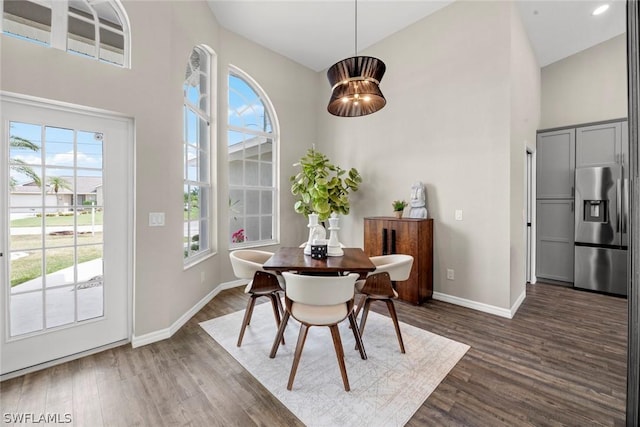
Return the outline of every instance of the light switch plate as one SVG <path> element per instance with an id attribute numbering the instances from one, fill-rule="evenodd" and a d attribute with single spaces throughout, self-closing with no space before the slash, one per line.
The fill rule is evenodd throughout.
<path id="1" fill-rule="evenodd" d="M 164 226 L 165 224 L 165 213 L 163 212 L 156 212 L 154 213 L 149 213 L 149 226 Z"/>
<path id="2" fill-rule="evenodd" d="M 455 220 L 460 221 L 464 220 L 463 219 L 463 211 L 459 209 L 457 210 L 455 210 Z"/>

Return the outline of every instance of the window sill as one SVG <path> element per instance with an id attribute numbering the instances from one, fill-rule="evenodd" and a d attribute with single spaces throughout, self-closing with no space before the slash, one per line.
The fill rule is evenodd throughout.
<path id="1" fill-rule="evenodd" d="M 183 267 L 183 271 L 185 271 L 212 257 L 216 255 L 218 253 L 214 251 L 209 251 L 188 259 L 185 259 Z"/>
<path id="2" fill-rule="evenodd" d="M 250 242 L 239 244 L 234 245 L 229 247 L 229 251 L 232 251 L 240 249 L 258 248 L 263 247 L 279 245 L 281 243 L 280 242 L 276 240 L 271 240 L 273 241 Z"/>

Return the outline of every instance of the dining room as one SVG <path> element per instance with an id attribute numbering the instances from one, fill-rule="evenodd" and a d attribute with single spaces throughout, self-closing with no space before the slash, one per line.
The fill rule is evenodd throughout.
<path id="1" fill-rule="evenodd" d="M 174 1 L 142 2 L 125 0 L 96 2 L 115 11 L 95 20 L 98 29 L 117 34 L 122 45 L 101 50 L 122 54 L 122 65 L 97 55 L 59 48 L 67 39 L 88 44 L 91 38 L 56 34 L 50 46 L 7 34 L 7 24 L 25 23 L 5 10 L 0 55 L 2 100 L 27 108 L 38 104 L 56 112 L 82 108 L 87 116 L 104 115 L 133 124 L 122 140 L 129 149 L 122 164 L 125 174 L 105 173 L 105 189 L 116 174 L 129 180 L 121 192 L 124 219 L 104 229 L 124 231 L 114 248 L 110 235 L 104 246 L 125 257 L 122 281 L 104 270 L 104 288 L 122 286 L 116 315 L 126 320 L 125 335 L 79 353 L 46 355 L 49 345 L 10 355 L 17 364 L 2 370 L 3 411 L 10 414 L 71 413 L 76 425 L 149 425 L 198 424 L 288 425 L 311 424 L 290 408 L 301 403 L 283 404 L 274 392 L 293 398 L 314 389 L 313 362 L 304 367 L 312 345 L 320 345 L 332 374 L 325 375 L 341 398 L 367 389 L 358 385 L 380 355 L 411 361 L 433 341 L 432 354 L 452 354 L 438 377 L 413 382 L 428 385 L 427 394 L 398 425 L 491 425 L 623 423 L 626 415 L 627 307 L 627 299 L 527 282 L 526 151 L 536 151 L 536 131 L 561 115 L 545 103 L 551 91 L 564 100 L 561 119 L 569 124 L 630 117 L 626 83 L 603 94 L 604 83 L 626 79 L 627 55 L 624 30 L 555 62 L 575 74 L 608 76 L 590 81 L 593 99 L 577 98 L 584 88 L 547 86 L 553 70 L 539 63 L 517 2 L 467 1 L 441 2 L 427 13 L 424 2 L 334 2 L 335 10 L 318 3 L 303 13 L 301 2 L 252 2 L 256 16 L 247 12 L 246 21 L 263 30 L 254 39 L 227 24 L 235 2 Z M 295 249 L 298 258 L 321 270 L 357 252 L 368 257 L 407 253 L 405 243 L 429 254 L 414 257 L 414 267 L 425 275 L 418 287 L 391 278 L 398 329 L 386 302 L 373 301 L 361 339 L 367 358 L 361 358 L 352 326 L 340 325 L 350 389 L 346 393 L 330 335 L 308 338 L 291 391 L 286 388 L 300 325 L 291 319 L 274 359 L 268 357 L 279 329 L 270 302 L 257 302 L 239 347 L 237 343 L 250 296 L 243 291 L 251 280 L 237 277 L 229 255 L 234 251 Z M 353 56 L 354 4 L 359 8 L 357 26 L 365 35 L 382 22 L 403 20 L 403 25 L 372 42 L 363 35 L 355 55 L 383 60 L 386 71 L 376 79 L 386 104 L 377 112 L 357 117 L 339 117 L 326 110 L 336 84 L 326 78 L 329 67 Z M 324 238 L 310 236 L 315 223 L 295 204 L 303 199 L 292 186 L 311 148 L 325 157 L 348 191 L 335 225 L 322 205 Z M 273 7 L 286 7 L 286 16 L 315 16 L 315 21 L 332 23 L 326 42 L 341 28 L 337 47 L 323 63 L 311 64 L 264 46 L 276 32 L 269 17 Z M 47 216 L 32 215 L 42 226 L 40 247 L 15 248 L 18 213 L 36 206 L 14 206 L 8 190 L 3 199 L 1 253 L 48 253 Z M 39 266 L 42 329 L 16 338 L 3 326 L 3 343 L 18 347 L 35 338 L 66 343 L 54 337 L 73 329 L 79 318 L 67 325 L 47 325 L 47 274 L 46 255 Z M 54 163 L 69 153 L 48 157 L 41 142 L 41 163 L 4 143 L 0 184 L 28 184 L 24 175 L 14 175 L 15 160 L 32 161 L 27 166 L 49 172 L 72 167 Z M 232 352 L 248 352 L 264 338 L 265 350 L 256 360 L 263 366 L 281 365 L 275 390 L 264 384 Z M 27 259 L 2 256 L 3 318 L 10 322 L 14 270 Z M 41 126 L 43 138 L 50 123 L 15 117 L 3 107 L 3 136 L 17 122 Z M 225 322 L 224 346 L 200 325 L 215 319 Z M 310 246 L 324 246 L 335 253 L 320 261 L 312 259 Z M 260 263 L 266 271 L 299 271 L 307 265 L 270 266 L 267 260 Z M 110 134 L 96 132 L 91 143 L 107 146 Z M 118 15 L 122 24 L 116 30 L 100 21 Z M 395 395 L 408 400 L 410 377 Z M 85 9 L 72 11 L 70 17 L 88 23 Z M 46 187 L 37 208 L 48 213 Z M 599 64 L 599 69 L 573 66 L 579 60 Z M 395 202 L 405 202 L 402 218 L 395 218 Z M 79 282 L 71 292 L 80 296 L 88 286 Z M 371 273 L 351 264 L 343 272 Z M 286 291 L 278 291 L 283 308 L 286 313 Z M 287 40 L 305 29 L 295 28 L 285 35 Z M 76 160 L 80 174 L 92 168 Z"/>

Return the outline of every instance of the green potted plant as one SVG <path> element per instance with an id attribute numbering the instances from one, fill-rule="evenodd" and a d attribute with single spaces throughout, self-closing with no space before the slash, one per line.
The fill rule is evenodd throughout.
<path id="1" fill-rule="evenodd" d="M 404 200 L 396 200 L 392 202 L 392 204 L 393 210 L 397 218 L 402 218 L 404 208 L 408 206 L 408 203 Z"/>
<path id="2" fill-rule="evenodd" d="M 307 216 L 312 213 L 318 214 L 319 221 L 326 221 L 332 213 L 347 215 L 350 209 L 349 193 L 357 191 L 362 179 L 358 171 L 354 168 L 345 170 L 331 163 L 327 156 L 312 148 L 293 166 L 300 166 L 300 171 L 295 175 L 290 177 L 292 195 L 299 197 L 294 206 L 295 211 Z"/>

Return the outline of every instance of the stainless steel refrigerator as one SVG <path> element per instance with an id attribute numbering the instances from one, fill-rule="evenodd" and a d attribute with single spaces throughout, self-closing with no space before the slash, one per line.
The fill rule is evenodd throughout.
<path id="1" fill-rule="evenodd" d="M 624 178 L 622 166 L 617 165 L 610 166 L 577 168 L 575 174 L 575 254 L 574 287 L 627 296 L 628 210 L 627 183 Z"/>

